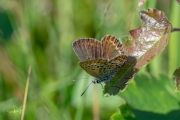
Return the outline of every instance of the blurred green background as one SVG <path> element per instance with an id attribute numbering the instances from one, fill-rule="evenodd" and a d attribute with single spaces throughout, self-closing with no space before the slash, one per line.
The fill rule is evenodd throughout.
<path id="1" fill-rule="evenodd" d="M 108 34 L 121 38 L 124 36 L 129 35 L 128 31 L 137 27 L 142 24 L 138 12 L 143 9 L 152 8 L 156 8 L 165 12 L 166 15 L 174 27 L 180 27 L 180 7 L 175 0 L 168 0 L 164 1 L 160 0 L 148 0 L 141 9 L 137 9 L 138 0 L 54 0 L 1 0 L 0 3 L 0 120 L 19 120 L 22 116 L 16 111 L 21 110 L 24 94 L 28 68 L 31 66 L 32 70 L 30 77 L 30 83 L 28 91 L 28 95 L 24 120 L 79 120 L 83 119 L 90 120 L 95 119 L 106 120 L 110 118 L 114 113 L 118 112 L 118 107 L 126 101 L 121 97 L 121 95 L 109 97 L 102 97 L 102 87 L 99 85 L 91 85 L 85 94 L 81 98 L 81 94 L 93 78 L 80 68 L 78 64 L 79 61 L 72 49 L 72 43 L 79 38 L 89 37 L 99 39 Z M 143 75 L 147 73 L 154 76 L 153 80 L 160 75 L 165 75 L 165 78 L 169 80 L 173 87 L 173 71 L 180 66 L 180 56 L 178 52 L 180 44 L 180 34 L 177 32 L 170 35 L 169 44 L 163 52 L 158 56 L 147 66 L 141 70 L 138 74 Z M 146 82 L 145 78 L 138 75 L 139 80 Z M 133 91 L 133 87 L 127 89 Z M 79 81 L 73 82 L 74 79 Z M 137 96 L 141 94 L 142 93 L 137 93 Z M 125 90 L 122 94 L 126 94 Z M 175 108 L 179 108 L 177 104 Z M 165 84 L 163 81 L 162 86 Z"/>

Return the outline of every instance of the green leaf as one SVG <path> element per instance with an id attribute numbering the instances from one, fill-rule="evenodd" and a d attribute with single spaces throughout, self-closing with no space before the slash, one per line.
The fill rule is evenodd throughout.
<path id="1" fill-rule="evenodd" d="M 130 107 L 128 104 L 122 104 L 119 108 L 120 112 L 118 113 L 113 114 L 111 118 L 114 120 L 136 120 L 135 117 L 135 116 Z"/>
<path id="2" fill-rule="evenodd" d="M 172 119 L 173 120 L 177 120 L 180 118 L 180 114 L 176 113 L 180 112 L 179 105 L 180 101 L 180 97 L 179 93 L 175 93 L 174 90 L 174 86 L 173 81 L 170 81 L 167 77 L 163 76 L 160 76 L 157 78 L 148 74 L 144 74 L 142 75 L 137 75 L 134 82 L 132 82 L 126 90 L 126 92 L 121 93 L 117 94 L 124 99 L 132 108 L 132 110 L 138 120 L 140 119 L 143 120 L 157 120 L 161 119 L 166 120 Z"/>
<path id="3" fill-rule="evenodd" d="M 180 90 L 180 66 L 179 68 L 175 70 L 173 74 L 175 77 L 175 82 L 176 90 L 174 91 L 179 92 Z"/>
<path id="4" fill-rule="evenodd" d="M 165 15 L 164 12 L 160 11 L 156 9 L 148 9 L 140 12 L 140 16 L 143 21 L 143 25 L 135 29 L 130 31 L 131 37 L 129 37 L 129 39 L 124 42 L 124 47 L 127 55 L 135 57 L 137 60 L 137 62 L 134 68 L 139 69 L 146 65 L 165 48 L 168 43 L 168 39 L 171 31 L 171 27 L 172 27 Z"/>
<path id="5" fill-rule="evenodd" d="M 110 85 L 109 87 L 107 83 L 106 84 L 104 91 L 103 91 L 105 96 L 114 95 L 115 95 L 120 91 L 118 90 L 123 91 L 126 87 L 129 82 L 129 81 L 137 72 L 140 69 L 144 66 L 148 64 L 151 60 L 161 52 L 162 52 L 168 43 L 168 39 L 171 31 L 171 25 L 163 12 L 156 9 L 148 9 L 140 12 L 140 16 L 143 22 L 143 24 L 137 28 L 133 30 L 129 31 L 131 36 L 126 37 L 123 46 L 125 50 L 126 55 L 131 59 L 127 59 L 127 61 L 124 66 L 120 69 L 115 78 L 111 80 L 111 87 Z"/>
<path id="6" fill-rule="evenodd" d="M 128 104 L 124 104 L 119 107 L 120 109 L 120 111 L 124 118 L 128 120 L 135 120 L 135 116 L 130 107 Z"/>
<path id="7" fill-rule="evenodd" d="M 112 115 L 111 120 L 125 120 L 121 114 L 120 113 L 116 113 Z"/>

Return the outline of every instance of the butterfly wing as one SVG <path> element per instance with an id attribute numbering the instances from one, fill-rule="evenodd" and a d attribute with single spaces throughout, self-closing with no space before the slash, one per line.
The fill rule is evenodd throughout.
<path id="1" fill-rule="evenodd" d="M 126 56 L 122 55 L 123 56 L 119 56 L 109 61 L 108 61 L 104 59 L 98 59 L 89 61 L 81 62 L 79 64 L 87 73 L 96 78 L 98 78 L 98 79 L 103 81 L 104 80 L 108 81 L 112 79 L 118 71 L 122 65 L 126 62 Z"/>
<path id="2" fill-rule="evenodd" d="M 73 49 L 80 60 L 82 62 L 91 60 L 98 59 L 102 57 L 102 47 L 101 42 L 96 40 L 92 38 L 83 38 L 85 39 L 80 39 L 74 42 L 72 46 L 73 46 Z"/>
<path id="3" fill-rule="evenodd" d="M 82 62 L 79 63 L 79 64 L 87 73 L 96 78 L 100 78 L 99 79 L 103 76 L 100 74 L 101 69 L 106 65 L 107 61 L 108 60 L 102 59 L 95 59 L 97 60 L 93 60 Z"/>
<path id="4" fill-rule="evenodd" d="M 127 58 L 125 55 L 121 55 L 121 56 L 116 57 L 107 62 L 106 63 L 103 67 L 103 68 L 100 69 L 100 73 L 98 74 L 100 74 L 104 77 L 107 77 L 108 80 L 112 79 L 119 70 L 124 64 L 126 62 Z"/>
<path id="5" fill-rule="evenodd" d="M 122 45 L 122 43 L 116 38 L 112 36 L 107 36 L 103 38 L 101 42 L 96 40 L 92 38 L 79 39 L 73 43 L 73 48 L 76 54 L 80 60 L 80 62 L 79 64 L 87 73 L 96 78 L 103 81 L 110 81 L 115 75 L 120 68 L 124 63 L 126 60 L 126 58 L 124 56 L 124 51 Z"/>
<path id="6" fill-rule="evenodd" d="M 104 36 L 106 37 L 102 38 L 101 42 L 102 41 L 103 56 L 103 58 L 105 58 L 109 60 L 121 55 L 124 55 L 124 51 L 123 47 L 122 42 L 115 37 L 114 37 L 110 35 L 107 35 L 109 36 Z"/>

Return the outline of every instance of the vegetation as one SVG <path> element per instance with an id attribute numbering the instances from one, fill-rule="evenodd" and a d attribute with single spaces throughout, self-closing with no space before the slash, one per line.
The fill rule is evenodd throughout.
<path id="1" fill-rule="evenodd" d="M 135 119 L 148 120 L 156 119 L 178 120 L 180 111 L 179 107 L 180 99 L 179 93 L 175 91 L 175 87 L 173 79 L 173 73 L 180 65 L 180 57 L 179 52 L 180 40 L 180 36 L 179 32 L 172 32 L 169 39 L 169 45 L 145 67 L 140 70 L 128 86 L 127 89 L 115 96 L 103 97 L 102 87 L 99 85 L 91 85 L 83 96 L 80 96 L 90 82 L 93 78 L 80 68 L 78 64 L 79 61 L 72 48 L 72 43 L 79 38 L 95 38 L 99 40 L 107 34 L 122 38 L 127 35 L 129 35 L 129 31 L 136 28 L 142 24 L 142 22 L 138 14 L 139 11 L 149 8 L 156 8 L 164 12 L 174 28 L 180 27 L 180 7 L 176 0 L 170 0 L 162 1 L 150 0 L 144 3 L 143 7 L 138 10 L 138 0 L 78 0 L 79 1 L 71 0 L 17 0 L 1 0 L 0 3 L 0 120 L 4 120 L 21 119 L 23 102 L 25 91 L 26 82 L 28 77 L 28 70 L 31 66 L 30 81 L 27 96 L 26 106 L 24 120 L 74 120 L 111 119 Z"/>

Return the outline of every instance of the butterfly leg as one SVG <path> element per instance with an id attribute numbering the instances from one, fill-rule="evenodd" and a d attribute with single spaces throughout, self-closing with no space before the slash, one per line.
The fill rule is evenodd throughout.
<path id="1" fill-rule="evenodd" d="M 100 83 L 102 87 L 102 89 L 104 89 L 102 84 Z"/>

